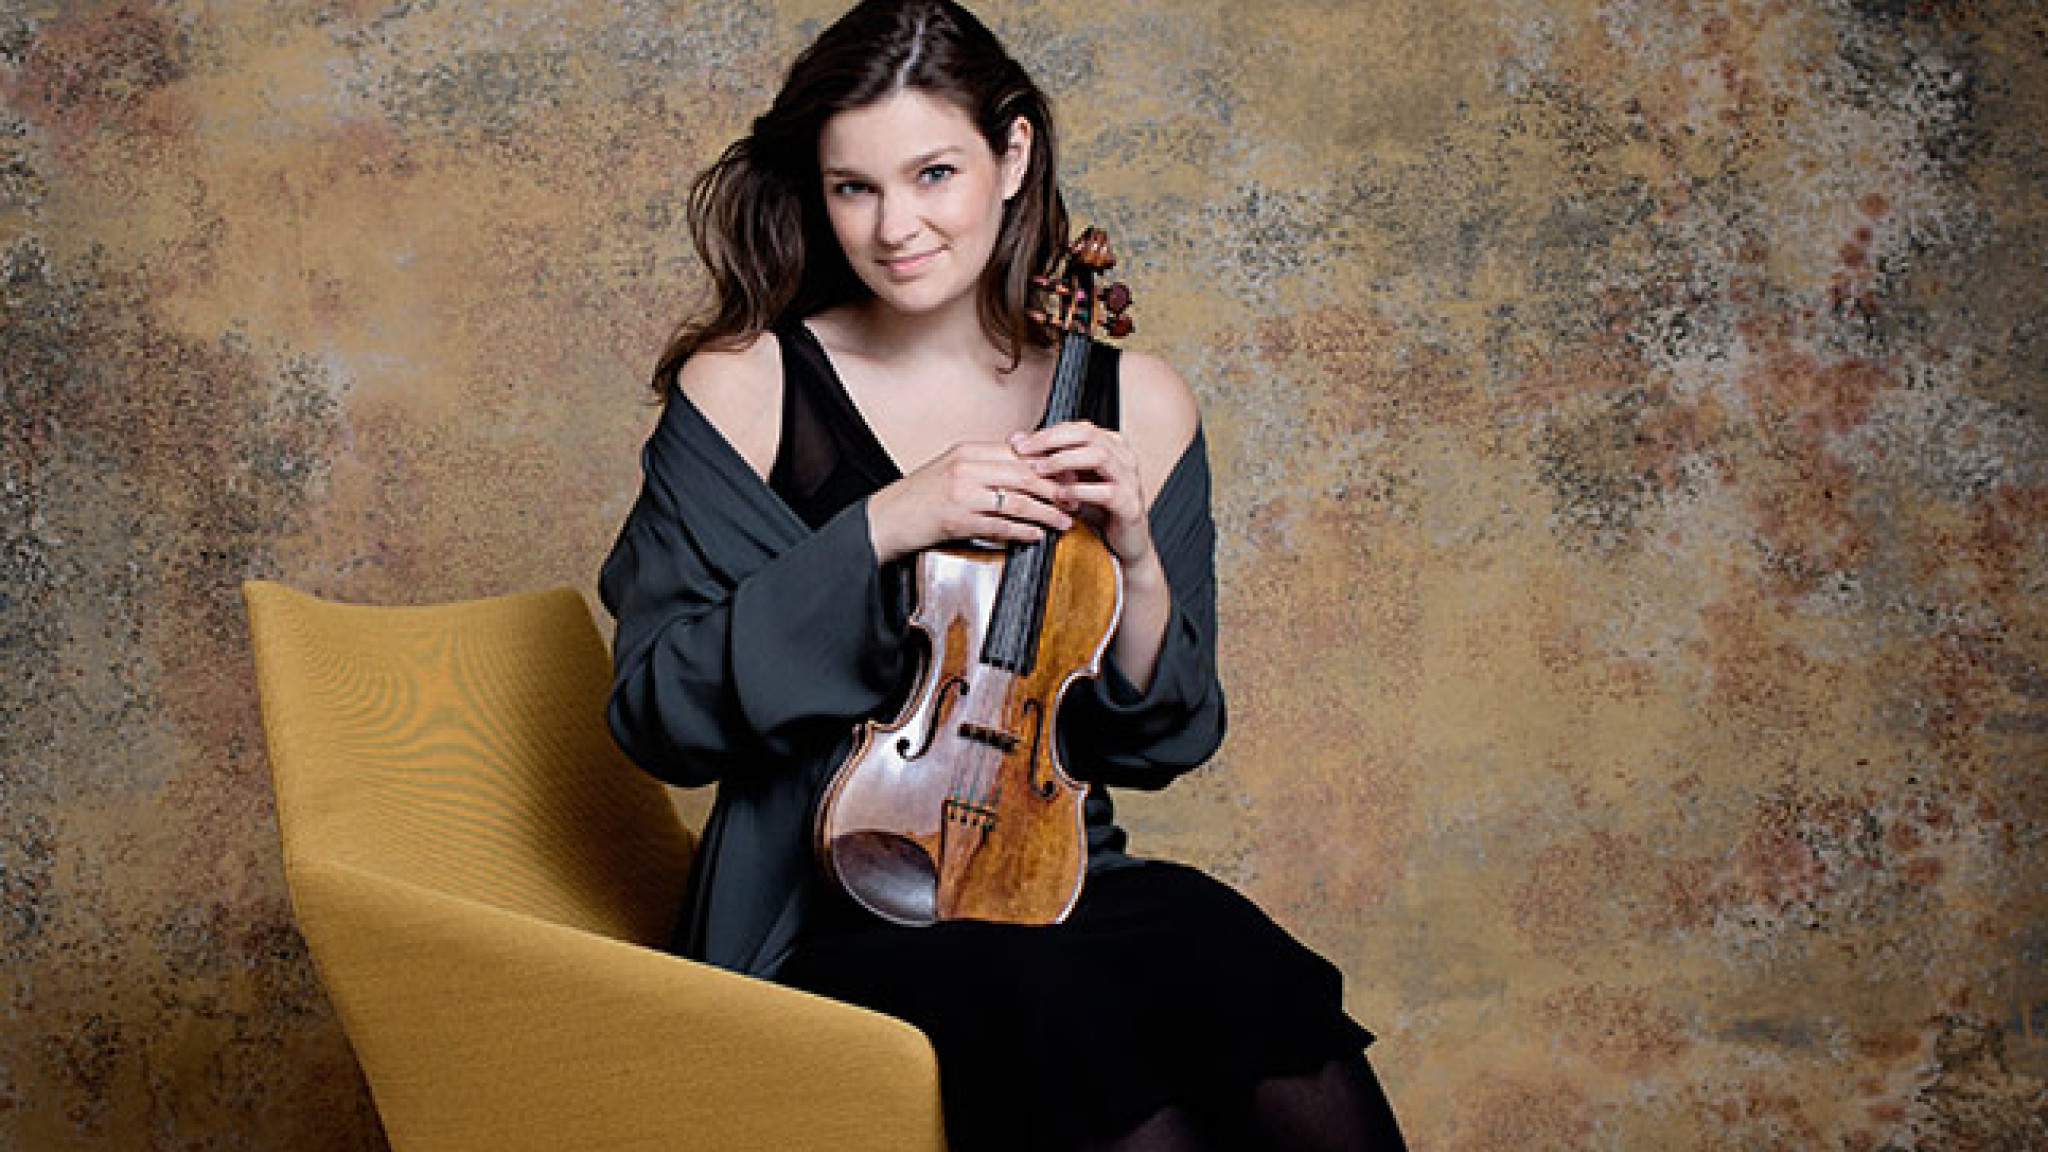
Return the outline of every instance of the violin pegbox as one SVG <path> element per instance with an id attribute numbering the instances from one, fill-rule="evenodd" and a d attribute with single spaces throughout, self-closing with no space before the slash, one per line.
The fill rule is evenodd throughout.
<path id="1" fill-rule="evenodd" d="M 1113 268 L 1117 261 L 1105 231 L 1093 225 L 1082 232 L 1068 247 L 1059 277 L 1033 276 L 1032 283 L 1045 294 L 1043 308 L 1031 311 L 1032 319 L 1072 334 L 1086 335 L 1099 323 L 1111 338 L 1123 339 L 1136 329 L 1127 312 L 1133 299 L 1129 288 L 1116 282 L 1096 293 L 1094 286 L 1096 276 Z"/>

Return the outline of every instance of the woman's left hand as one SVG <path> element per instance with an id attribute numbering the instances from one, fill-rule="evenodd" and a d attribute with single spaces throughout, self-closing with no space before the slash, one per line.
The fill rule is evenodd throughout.
<path id="1" fill-rule="evenodd" d="M 1149 503 L 1135 454 L 1121 434 L 1080 420 L 1011 436 L 1010 447 L 1040 474 L 1060 485 L 1059 507 L 1094 525 L 1127 570 L 1154 563 L 1148 515 Z"/>

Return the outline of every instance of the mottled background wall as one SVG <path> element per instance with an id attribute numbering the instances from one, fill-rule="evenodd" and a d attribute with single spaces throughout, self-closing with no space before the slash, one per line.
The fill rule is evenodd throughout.
<path id="1" fill-rule="evenodd" d="M 1197 860 L 1245 886 L 1348 971 L 1355 1010 L 1384 1035 L 1376 1054 L 1420 1149 L 2036 1149 L 2048 1144 L 2047 604 L 2044 600 L 2048 22 L 2032 0 L 1290 0 L 1042 0 L 986 9 L 1062 102 L 1072 202 L 1117 233 L 1140 298 L 1141 345 L 1170 354 L 1203 394 L 1220 477 L 1226 661 L 1237 723 L 1221 762 L 1174 792 L 1130 805 L 1141 846 Z M 760 108 L 781 65 L 837 2 L 630 0 L 7 0 L 0 4 L 0 232 L 5 772 L 0 777 L 0 1147 L 357 1150 L 382 1145 L 365 1094 L 288 917 L 235 584 L 258 575 L 365 601 L 431 600 L 590 580 L 633 491 L 644 370 L 694 282 L 679 219 L 684 179 Z"/>

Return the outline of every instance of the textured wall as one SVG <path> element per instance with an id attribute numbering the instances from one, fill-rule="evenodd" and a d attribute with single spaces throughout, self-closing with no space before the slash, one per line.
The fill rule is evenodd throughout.
<path id="1" fill-rule="evenodd" d="M 1241 883 L 1348 971 L 1356 1011 L 1384 1035 L 1376 1054 L 1420 1149 L 2036 1149 L 2048 1142 L 2047 668 L 2044 589 L 2048 22 L 2030 0 L 1043 1 L 986 10 L 1061 100 L 1074 205 L 1115 232 L 1139 295 L 1140 345 L 1170 354 L 1203 393 L 1220 477 L 1227 664 L 1237 727 L 1213 771 L 1129 806 L 1141 846 L 1194 859 Z M 590 580 L 633 489 L 643 371 L 694 281 L 678 222 L 684 179 L 757 110 L 791 50 L 837 3 L 534 0 L 0 2 L 0 396 L 5 750 L 0 796 L 0 1147 L 329 1150 L 381 1146 L 360 1082 L 288 919 L 235 584 L 257 574 L 352 598 L 405 602 Z"/>

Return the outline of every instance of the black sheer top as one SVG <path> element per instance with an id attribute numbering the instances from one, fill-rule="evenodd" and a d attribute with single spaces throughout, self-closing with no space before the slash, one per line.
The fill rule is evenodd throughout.
<path id="1" fill-rule="evenodd" d="M 810 528 L 819 529 L 841 510 L 902 476 L 854 403 L 819 340 L 802 321 L 788 321 L 774 329 L 782 353 L 784 382 L 780 439 L 768 479 L 769 486 Z M 1090 421 L 1105 429 L 1118 427 L 1118 349 L 1099 344 L 1091 355 L 1083 409 Z"/>

